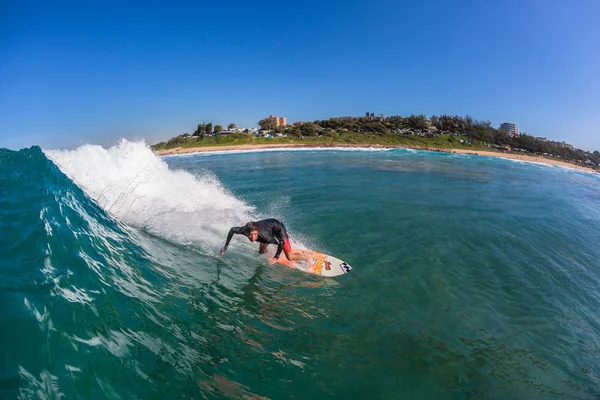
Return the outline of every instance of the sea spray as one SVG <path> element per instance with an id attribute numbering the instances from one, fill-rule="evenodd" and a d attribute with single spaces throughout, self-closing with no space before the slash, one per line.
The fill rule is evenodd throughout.
<path id="1" fill-rule="evenodd" d="M 209 173 L 194 175 L 181 170 L 173 170 L 144 143 L 122 140 L 108 150 L 100 146 L 86 145 L 74 150 L 44 150 L 49 158 L 108 213 L 129 224 L 146 229 L 161 236 L 183 243 L 192 243 L 212 252 L 223 240 L 231 226 L 253 219 L 253 208 L 229 193 L 214 176 Z"/>

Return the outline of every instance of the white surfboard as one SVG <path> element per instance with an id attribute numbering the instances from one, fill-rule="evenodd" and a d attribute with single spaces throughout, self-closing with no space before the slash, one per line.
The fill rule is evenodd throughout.
<path id="1" fill-rule="evenodd" d="M 342 260 L 332 256 L 322 253 L 315 252 L 307 250 L 297 250 L 291 249 L 290 254 L 297 260 L 290 261 L 283 255 L 279 258 L 279 263 L 289 267 L 298 269 L 311 274 L 327 277 L 333 277 L 345 274 L 351 271 L 352 267 L 347 263 Z"/>

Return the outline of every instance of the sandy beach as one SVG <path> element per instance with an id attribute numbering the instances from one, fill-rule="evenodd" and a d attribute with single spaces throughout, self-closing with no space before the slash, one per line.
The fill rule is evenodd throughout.
<path id="1" fill-rule="evenodd" d="M 505 158 L 529 162 L 534 162 L 561 166 L 591 172 L 598 172 L 591 168 L 563 161 L 548 157 L 527 155 L 518 153 L 499 152 L 482 150 L 454 149 L 424 147 L 398 146 L 356 144 L 316 144 L 294 143 L 280 143 L 276 144 L 250 144 L 184 148 L 179 147 L 170 149 L 154 151 L 158 155 L 164 155 L 183 154 L 201 152 L 241 150 L 254 150 L 272 148 L 288 148 L 292 147 L 309 148 L 343 147 L 358 148 L 408 148 L 412 149 L 445 152 L 457 154 L 469 154 Z"/>

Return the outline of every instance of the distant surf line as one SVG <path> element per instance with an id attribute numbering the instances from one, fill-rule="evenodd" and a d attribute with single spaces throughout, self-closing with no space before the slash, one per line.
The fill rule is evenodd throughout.
<path id="1" fill-rule="evenodd" d="M 229 145 L 209 147 L 176 148 L 172 149 L 155 151 L 156 155 L 163 157 L 200 155 L 204 156 L 212 154 L 218 155 L 260 152 L 305 151 L 368 151 L 377 152 L 381 151 L 402 150 L 416 153 L 420 152 L 427 153 L 445 153 L 453 155 L 479 156 L 490 157 L 520 162 L 525 162 L 550 166 L 556 166 L 591 173 L 599 173 L 591 168 L 560 161 L 544 158 L 540 156 L 536 156 L 521 154 L 510 154 L 493 152 L 485 149 L 477 150 L 447 148 L 415 148 L 392 145 L 387 146 L 378 144 L 374 145 L 362 144 L 353 144 L 333 146 L 323 146 L 297 143 L 298 144 L 234 145 Z"/>

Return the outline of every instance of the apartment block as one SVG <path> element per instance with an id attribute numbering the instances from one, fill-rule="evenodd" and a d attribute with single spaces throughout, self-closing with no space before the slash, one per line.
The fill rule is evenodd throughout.
<path id="1" fill-rule="evenodd" d="M 500 129 L 503 132 L 511 136 L 518 136 L 518 125 L 513 123 L 508 123 L 506 122 L 501 124 Z"/>
<path id="2" fill-rule="evenodd" d="M 287 121 L 286 117 L 277 117 L 272 114 L 267 118 L 275 122 L 275 126 L 278 127 L 284 127 L 287 125 Z"/>

